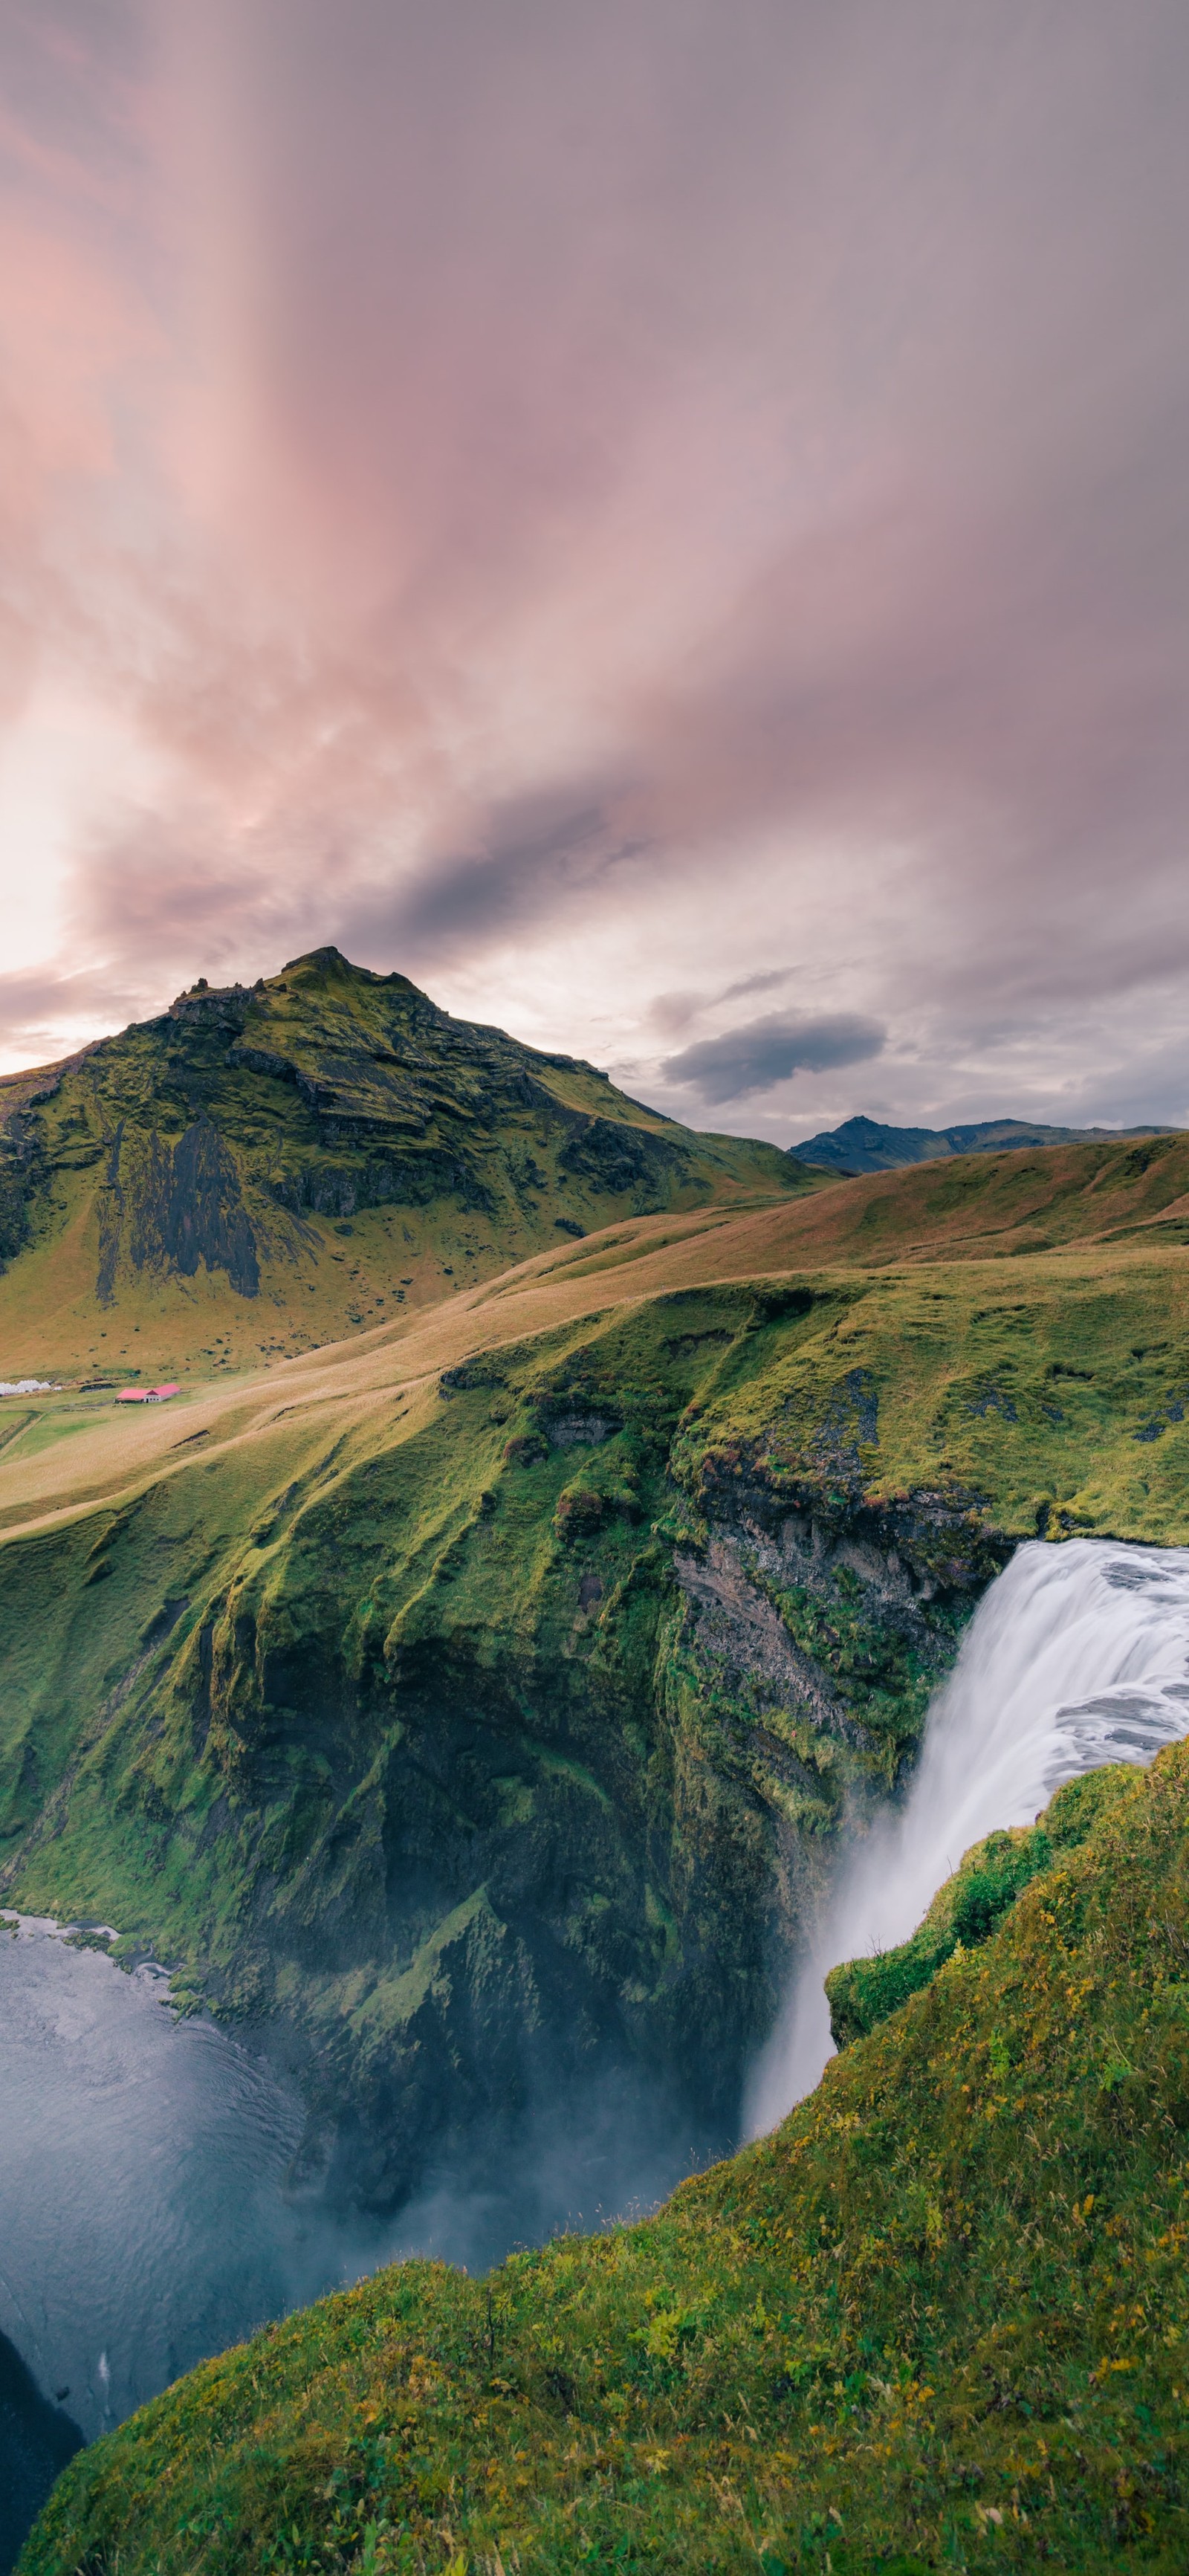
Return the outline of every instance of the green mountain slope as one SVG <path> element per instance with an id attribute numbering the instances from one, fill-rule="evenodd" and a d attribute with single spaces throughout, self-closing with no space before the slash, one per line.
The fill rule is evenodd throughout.
<path id="1" fill-rule="evenodd" d="M 195 2372 L 67 2469 L 21 2560 L 21 2576 L 119 2568 L 121 2576 L 254 2576 L 265 2568 L 519 2570 L 545 2576 L 596 2566 L 906 2576 L 928 2569 L 1114 2571 L 1177 2576 L 1189 2557 L 1189 2292 L 1184 2255 L 1189 2216 L 1189 1747 L 1174 1748 L 1147 1774 L 1121 1777 L 1083 1838 L 1028 1884 L 984 1945 L 953 1954 L 929 1986 L 843 2054 L 775 2136 L 686 2186 L 648 2223 L 511 2257 L 486 2285 L 426 2263 L 402 2264 Z"/>
<path id="2" fill-rule="evenodd" d="M 943 1259 L 1016 1258 L 1077 1243 L 1101 1245 L 1141 1239 L 1168 1244 L 1189 1240 L 1189 1136 L 1179 1132 L 1136 1141 L 971 1154 L 850 1179 L 789 1210 L 772 1235 L 798 1267 L 836 1259 L 861 1268 Z"/>
<path id="3" fill-rule="evenodd" d="M 373 975 L 324 948 L 252 988 L 192 989 L 162 1014 L 37 1075 L 0 1081 L 0 1378 L 133 1366 L 151 1375 L 209 1361 L 230 1366 L 327 1341 L 503 1269 L 543 1246 L 642 1211 L 794 1193 L 820 1184 L 771 1146 L 696 1134 L 631 1101 L 590 1065 L 524 1048 L 501 1032 L 452 1019 L 401 975 Z"/>

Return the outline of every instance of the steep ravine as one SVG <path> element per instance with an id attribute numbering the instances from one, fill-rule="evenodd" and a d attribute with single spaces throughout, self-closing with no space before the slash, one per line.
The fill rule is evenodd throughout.
<path id="1" fill-rule="evenodd" d="M 872 1500 L 879 1392 L 870 1371 L 841 1367 L 832 1342 L 847 1293 L 720 1288 L 675 1295 L 474 1361 L 448 1375 L 421 1426 L 337 1446 L 275 1494 L 247 1497 L 231 1466 L 196 1466 L 115 1513 L 0 1550 L 0 1604 L 18 1690 L 6 1709 L 6 1897 L 28 1909 L 106 1921 L 176 1965 L 182 1986 L 296 2062 L 312 2109 L 306 2160 L 340 2194 L 388 2207 L 483 2140 L 487 2154 L 611 2091 L 642 2136 L 666 2128 L 695 2156 L 732 2143 L 742 2082 L 851 1801 L 894 1785 L 970 1608 L 1009 1550 L 972 1494 L 938 1488 Z M 799 1356 L 819 1384 L 811 1438 L 790 1429 L 784 1372 Z M 742 1393 L 764 1428 L 731 1437 Z"/>

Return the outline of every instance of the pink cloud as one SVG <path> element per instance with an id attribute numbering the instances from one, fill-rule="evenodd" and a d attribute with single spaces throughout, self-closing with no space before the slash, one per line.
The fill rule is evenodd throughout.
<path id="1" fill-rule="evenodd" d="M 1135 992 L 1168 1023 L 1151 1111 L 1177 1115 L 1189 750 L 1182 703 L 1189 606 L 1182 420 L 1189 356 L 1177 247 L 1189 215 L 1183 136 L 1189 33 L 1176 0 L 1054 0 L 1046 10 L 748 0 L 728 15 L 697 0 L 406 5 L 370 0 L 173 0 L 166 10 L 53 0 L 9 23 L 0 262 L 7 406 L 0 413 L 0 532 L 11 569 L 4 686 L 12 718 L 32 684 L 87 690 L 116 743 L 72 852 L 62 965 L 96 997 L 157 999 L 193 971 L 248 971 L 328 937 L 554 1035 L 627 1050 L 658 1083 L 666 995 L 682 995 L 690 1046 L 721 1046 L 747 1015 L 723 996 L 790 958 L 789 1025 L 853 1013 L 893 1032 L 879 1079 L 912 1086 L 923 1047 L 956 1108 L 1006 1106 L 995 1086 L 1087 1082 L 1086 1007 L 1111 1015 L 1110 1082 L 1131 1083 L 1124 1018 Z"/>

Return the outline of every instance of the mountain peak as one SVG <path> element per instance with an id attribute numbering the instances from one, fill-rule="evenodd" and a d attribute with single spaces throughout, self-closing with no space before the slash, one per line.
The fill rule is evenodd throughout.
<path id="1" fill-rule="evenodd" d="M 6 1373 L 28 1352 L 40 1371 L 137 1358 L 173 1376 L 187 1353 L 256 1359 L 393 1321 L 400 1308 L 451 1295 L 546 1248 L 633 1215 L 697 1206 L 741 1193 L 785 1195 L 813 1186 L 804 1170 L 772 1146 L 697 1134 L 621 1094 L 603 1072 L 446 1013 L 405 976 L 356 966 L 329 944 L 290 960 L 277 976 L 216 986 L 201 976 L 160 1014 L 92 1045 L 84 1057 L 0 1088 L 0 1310 Z"/>

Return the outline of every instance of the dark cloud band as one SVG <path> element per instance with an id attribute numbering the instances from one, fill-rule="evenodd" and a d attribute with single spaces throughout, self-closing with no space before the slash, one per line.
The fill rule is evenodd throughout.
<path id="1" fill-rule="evenodd" d="M 768 1090 L 800 1071 L 824 1071 L 871 1059 L 882 1052 L 888 1033 L 877 1022 L 856 1014 L 845 1013 L 800 1019 L 769 1015 L 711 1039 L 698 1042 L 666 1060 L 661 1069 L 669 1081 L 694 1090 L 708 1105 L 738 1101 Z"/>

